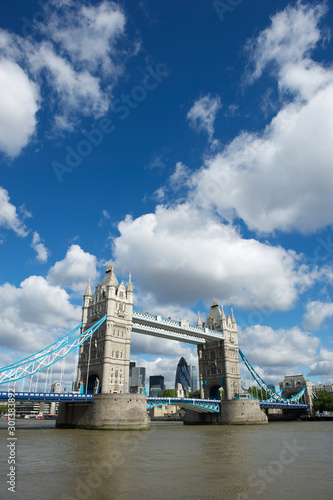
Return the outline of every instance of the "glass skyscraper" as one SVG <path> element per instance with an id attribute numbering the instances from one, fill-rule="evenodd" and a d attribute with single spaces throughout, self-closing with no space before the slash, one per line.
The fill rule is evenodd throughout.
<path id="1" fill-rule="evenodd" d="M 143 387 L 145 390 L 146 384 L 146 368 L 144 367 L 135 367 L 136 363 L 134 362 L 130 362 L 129 381 L 130 388 L 130 392 L 135 392 L 135 388 Z"/>
<path id="2" fill-rule="evenodd" d="M 155 397 L 159 395 L 160 393 L 164 391 L 165 387 L 164 380 L 164 376 L 158 375 L 152 375 L 154 376 L 150 376 L 149 380 L 150 390 L 149 392 L 150 396 Z"/>
<path id="3" fill-rule="evenodd" d="M 195 392 L 198 388 L 197 377 L 197 367 L 194 365 L 189 365 L 190 373 L 190 378 L 191 384 L 190 382 L 191 390 L 191 391 Z"/>
<path id="4" fill-rule="evenodd" d="M 185 394 L 186 394 L 191 386 L 191 382 L 190 371 L 189 366 L 183 356 L 179 361 L 177 367 L 175 381 L 175 387 L 177 390 L 177 384 L 181 384 L 183 388 Z"/>

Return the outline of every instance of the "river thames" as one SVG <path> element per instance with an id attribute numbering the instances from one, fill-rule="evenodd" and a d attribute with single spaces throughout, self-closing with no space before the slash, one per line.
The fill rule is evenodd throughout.
<path id="1" fill-rule="evenodd" d="M 85 500 L 107 500 L 194 499 L 220 500 L 267 499 L 300 500 L 309 499 L 328 500 L 333 498 L 333 422 L 274 422 L 261 426 L 185 426 L 181 423 L 164 422 L 152 423 L 151 431 L 97 431 L 56 429 L 53 421 L 17 420 L 15 493 L 8 491 L 7 476 L 9 472 L 7 443 L 8 439 L 7 421 L 3 418 L 0 422 L 1 458 L 0 498 L 5 499 L 34 500 Z"/>

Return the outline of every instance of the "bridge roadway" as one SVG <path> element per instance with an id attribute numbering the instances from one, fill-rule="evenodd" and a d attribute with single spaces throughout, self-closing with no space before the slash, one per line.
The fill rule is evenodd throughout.
<path id="1" fill-rule="evenodd" d="M 172 320 L 171 318 L 164 318 L 157 315 L 155 316 L 148 313 L 139 312 L 134 310 L 132 316 L 132 331 L 135 332 L 185 342 L 193 344 L 202 344 L 209 340 L 224 340 L 225 337 L 223 332 L 211 330 L 210 329 L 197 326 L 189 325 L 186 319 L 179 321 Z"/>
<path id="2" fill-rule="evenodd" d="M 171 404 L 193 409 L 195 411 L 202 413 L 220 413 L 221 409 L 221 404 L 220 400 L 216 400 L 189 398 L 169 398 L 147 397 L 147 409 L 157 406 L 167 405 Z M 68 401 L 73 402 L 92 401 L 94 395 L 90 394 L 70 393 L 37 393 L 31 392 L 19 391 L 15 393 L 15 401 Z M 305 404 L 286 402 L 281 402 L 277 403 L 273 402 L 260 401 L 261 408 L 266 409 L 270 408 L 281 409 L 288 409 L 307 410 L 309 405 Z M 4 401 L 8 400 L 8 395 L 13 393 L 4 392 L 0 392 L 0 400 Z"/>

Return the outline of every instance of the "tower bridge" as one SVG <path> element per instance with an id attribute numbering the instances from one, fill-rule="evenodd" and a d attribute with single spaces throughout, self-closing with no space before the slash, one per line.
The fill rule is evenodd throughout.
<path id="1" fill-rule="evenodd" d="M 79 348 L 76 389 L 79 394 L 94 395 L 83 400 L 74 396 L 69 401 L 62 397 L 57 423 L 58 427 L 111 428 L 129 428 L 142 429 L 150 427 L 147 412 L 147 397 L 142 394 L 129 394 L 129 369 L 131 336 L 132 332 L 185 342 L 197 345 L 199 365 L 200 400 L 183 402 L 186 406 L 201 412 L 217 414 L 204 421 L 205 415 L 201 415 L 200 422 L 213 423 L 267 423 L 267 417 L 261 409 L 259 400 L 239 396 L 244 392 L 241 386 L 239 363 L 239 352 L 252 376 L 271 397 L 265 405 L 289 404 L 281 395 L 277 394 L 262 380 L 239 350 L 236 320 L 232 312 L 229 318 L 214 300 L 206 320 L 203 324 L 198 314 L 197 325 L 190 325 L 186 319 L 179 321 L 133 310 L 134 293 L 130 275 L 126 288 L 123 282 L 119 283 L 110 262 L 102 281 L 97 286 L 93 295 L 89 282 L 83 298 L 82 323 L 62 339 L 41 351 L 25 359 L 0 369 L 0 384 L 18 380 L 48 368 L 71 352 Z M 198 421 L 190 409 L 187 414 L 189 420 L 194 423 Z M 162 404 L 157 400 L 148 399 L 148 405 Z M 222 386 L 224 390 L 224 401 L 220 399 L 219 390 Z"/>

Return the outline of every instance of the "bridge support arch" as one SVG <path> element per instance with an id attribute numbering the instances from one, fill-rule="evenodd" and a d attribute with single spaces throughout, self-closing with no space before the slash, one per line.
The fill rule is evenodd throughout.
<path id="1" fill-rule="evenodd" d="M 89 376 L 88 381 L 87 389 L 86 393 L 89 394 L 97 394 L 101 392 L 100 381 L 100 380 L 98 376 L 99 375 L 93 374 Z"/>

